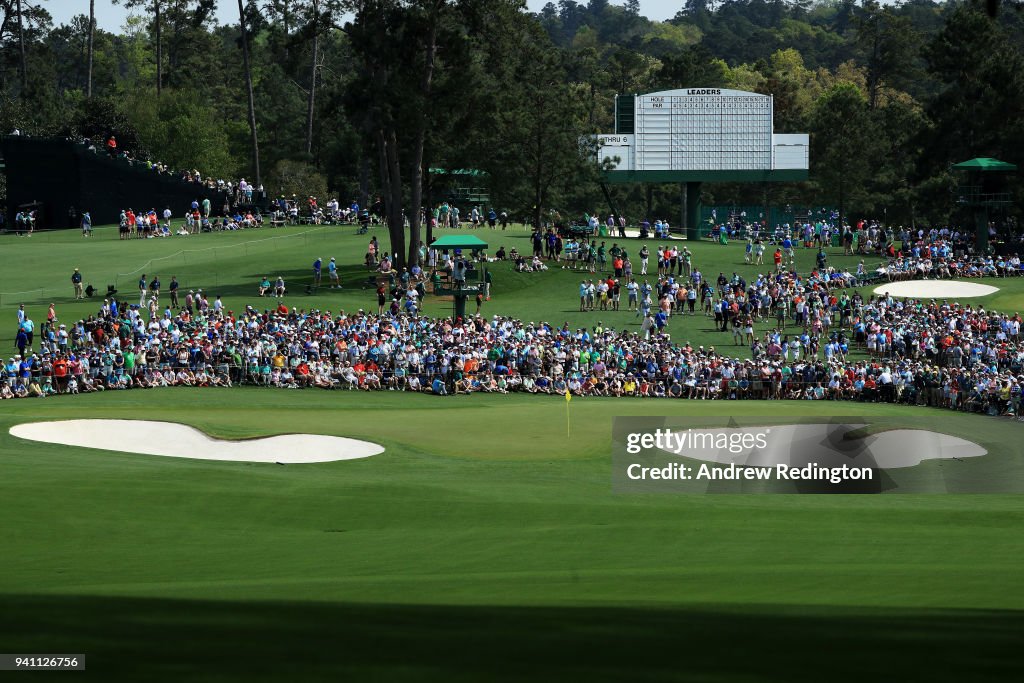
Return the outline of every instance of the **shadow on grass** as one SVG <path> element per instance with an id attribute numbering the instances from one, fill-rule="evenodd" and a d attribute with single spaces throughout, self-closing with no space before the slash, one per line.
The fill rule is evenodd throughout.
<path id="1" fill-rule="evenodd" d="M 96 597 L 0 596 L 4 609 L 0 625 L 0 642 L 5 652 L 86 653 L 88 671 L 75 677 L 106 681 L 279 681 L 362 680 L 437 681 L 600 680 L 629 681 L 771 681 L 804 682 L 880 680 L 975 681 L 1012 679 L 1018 664 L 1024 613 L 1008 611 L 858 609 L 779 606 L 712 608 L 425 606 L 357 604 L 187 601 Z"/>

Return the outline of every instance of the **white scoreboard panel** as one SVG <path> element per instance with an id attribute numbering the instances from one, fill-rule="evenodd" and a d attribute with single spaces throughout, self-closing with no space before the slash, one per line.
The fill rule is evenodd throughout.
<path id="1" fill-rule="evenodd" d="M 634 152 L 631 160 L 634 171 L 659 171 L 772 170 L 773 99 L 770 95 L 723 89 L 692 88 L 659 92 L 637 96 L 635 109 Z"/>

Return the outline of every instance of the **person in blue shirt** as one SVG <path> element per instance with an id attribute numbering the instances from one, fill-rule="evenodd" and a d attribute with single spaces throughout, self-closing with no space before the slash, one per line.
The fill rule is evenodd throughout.
<path id="1" fill-rule="evenodd" d="M 24 332 L 27 338 L 27 345 L 30 351 L 33 345 L 35 323 L 27 316 L 19 326 L 19 330 Z"/>
<path id="2" fill-rule="evenodd" d="M 667 324 L 667 320 L 668 318 L 665 312 L 660 310 L 654 317 L 655 324 L 659 332 L 661 332 Z"/>
<path id="3" fill-rule="evenodd" d="M 318 286 L 320 284 L 321 280 L 322 261 L 321 257 L 317 257 L 313 264 L 313 284 Z"/>
<path id="4" fill-rule="evenodd" d="M 83 213 L 81 221 L 81 228 L 83 237 L 88 237 L 92 235 L 92 223 L 90 213 L 87 211 Z"/>
<path id="5" fill-rule="evenodd" d="M 341 289 L 336 261 L 333 256 L 328 263 L 329 280 L 331 281 L 331 288 L 336 289 Z"/>
<path id="6" fill-rule="evenodd" d="M 32 358 L 25 357 L 19 364 L 19 375 L 23 382 L 27 385 L 32 375 L 32 371 L 34 366 L 34 362 Z"/>

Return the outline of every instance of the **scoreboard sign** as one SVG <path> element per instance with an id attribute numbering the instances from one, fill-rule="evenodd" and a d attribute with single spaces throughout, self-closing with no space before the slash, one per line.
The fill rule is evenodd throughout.
<path id="1" fill-rule="evenodd" d="M 709 88 L 689 88 L 616 98 L 616 130 L 614 135 L 600 136 L 602 160 L 616 157 L 620 160 L 610 166 L 615 170 L 642 171 L 756 171 L 767 172 L 780 167 L 776 162 L 776 149 L 781 143 L 785 148 L 783 168 L 806 168 L 806 135 L 773 136 L 773 96 L 736 90 Z"/>
<path id="2" fill-rule="evenodd" d="M 772 120 L 772 97 L 739 91 L 712 89 L 689 89 L 639 96 L 636 114 L 636 161 L 638 170 L 731 170 L 746 169 L 767 170 L 771 168 Z"/>

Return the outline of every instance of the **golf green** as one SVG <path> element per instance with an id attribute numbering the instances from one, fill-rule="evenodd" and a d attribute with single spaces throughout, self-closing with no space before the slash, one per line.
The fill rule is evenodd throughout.
<path id="1" fill-rule="evenodd" d="M 834 404 L 574 400 L 570 437 L 565 436 L 565 402 L 556 396 L 439 397 L 250 389 L 173 389 L 5 402 L 0 418 L 0 498 L 4 501 L 2 641 L 8 651 L 74 651 L 88 654 L 90 680 L 125 680 L 144 670 L 146 680 L 327 680 L 339 675 L 406 680 L 516 680 L 537 669 L 559 678 L 620 680 L 850 680 L 873 673 L 884 678 L 1001 679 L 1017 665 L 1011 646 L 1020 636 L 1023 502 L 1013 495 L 758 496 L 614 495 L 610 485 L 610 419 L 616 415 L 688 414 L 828 415 Z M 386 446 L 384 454 L 360 460 L 298 465 L 224 463 L 119 453 L 25 442 L 6 433 L 15 423 L 86 417 L 181 421 L 225 439 L 307 431 L 363 438 Z M 1022 458 L 1001 433 L 984 437 L 985 427 L 1012 423 L 930 410 L 952 430 L 970 433 L 1017 468 Z M 841 403 L 843 414 L 921 414 L 919 409 Z"/>

